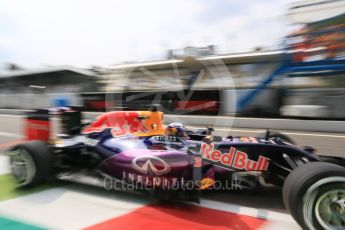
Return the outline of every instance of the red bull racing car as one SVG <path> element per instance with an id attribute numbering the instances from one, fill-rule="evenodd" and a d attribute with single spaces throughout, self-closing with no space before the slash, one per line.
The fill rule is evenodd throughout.
<path id="1" fill-rule="evenodd" d="M 121 189 L 148 191 L 181 199 L 186 199 L 198 202 L 203 190 L 231 184 L 236 180 L 240 189 L 256 189 L 263 183 L 282 187 L 282 195 L 287 209 L 299 224 L 306 229 L 345 229 L 345 158 L 316 155 L 311 147 L 299 147 L 288 137 L 281 133 L 268 131 L 261 137 L 242 137 L 232 136 L 222 137 L 213 135 L 212 128 L 192 131 L 177 123 L 171 124 L 164 128 L 163 123 L 163 113 L 157 110 L 157 106 L 152 106 L 150 111 L 117 111 L 104 113 L 91 123 L 82 124 L 80 111 L 71 108 L 47 109 L 31 112 L 25 120 L 26 142 L 12 147 L 9 151 L 12 173 L 20 186 L 24 187 L 37 185 L 51 179 L 59 179 L 109 187 L 120 184 Z M 51 116 L 58 116 L 61 121 L 62 134 L 51 136 Z"/>

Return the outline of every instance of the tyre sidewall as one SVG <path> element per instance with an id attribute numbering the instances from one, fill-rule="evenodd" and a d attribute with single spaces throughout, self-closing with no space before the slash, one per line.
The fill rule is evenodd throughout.
<path id="1" fill-rule="evenodd" d="M 31 141 L 16 146 L 11 149 L 12 150 L 18 150 L 23 149 L 32 160 L 33 160 L 35 169 L 35 173 L 32 178 L 30 182 L 23 186 L 24 187 L 30 187 L 44 182 L 48 180 L 52 177 L 53 173 L 53 156 L 46 143 L 45 143 L 41 141 Z"/>
<path id="2" fill-rule="evenodd" d="M 303 165 L 293 171 L 288 177 L 283 187 L 283 197 L 286 207 L 291 214 L 295 219 L 303 228 L 308 229 L 303 218 L 304 196 L 306 192 L 312 185 L 325 178 L 338 176 L 345 177 L 345 169 L 337 165 L 332 164 L 323 162 L 314 162 Z"/>

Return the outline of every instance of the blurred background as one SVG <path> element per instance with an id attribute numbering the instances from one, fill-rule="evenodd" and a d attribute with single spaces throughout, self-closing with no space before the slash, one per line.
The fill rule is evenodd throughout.
<path id="1" fill-rule="evenodd" d="M 289 0 L 271 1 L 267 0 L 251 1 L 208 1 L 204 0 L 196 1 L 106 1 L 4 1 L 0 1 L 0 66 L 0 109 L 30 109 L 55 106 L 77 105 L 88 111 L 124 110 L 143 109 L 147 104 L 158 103 L 162 104 L 166 113 L 179 114 L 230 115 L 262 117 L 292 117 L 316 119 L 345 119 L 344 103 L 345 97 L 345 0 L 307 0 L 301 1 Z"/>

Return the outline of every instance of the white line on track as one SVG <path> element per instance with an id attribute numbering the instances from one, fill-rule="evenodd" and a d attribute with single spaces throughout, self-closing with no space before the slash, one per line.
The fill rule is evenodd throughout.
<path id="1" fill-rule="evenodd" d="M 9 114 L 0 114 L 0 117 L 9 117 L 14 118 L 25 117 L 23 115 L 19 115 Z"/>
<path id="2" fill-rule="evenodd" d="M 12 114 L 14 115 L 10 114 L 12 115 L 8 114 L 0 114 L 0 117 L 4 117 L 17 118 L 25 118 L 25 115 L 16 115 Z M 52 120 L 57 120 L 60 118 L 56 117 L 51 117 Z"/>
<path id="3" fill-rule="evenodd" d="M 345 138 L 345 135 L 339 135 L 327 134 L 309 133 L 290 132 L 283 131 L 281 132 L 288 135 L 305 136 L 321 137 L 340 138 Z M 262 130 L 258 129 L 253 130 L 249 129 L 241 129 L 223 128 L 213 128 L 217 131 L 227 131 L 231 132 L 231 131 L 235 132 L 239 132 L 258 133 L 262 133 L 266 131 L 263 128 Z M 190 126 L 188 127 L 195 128 L 204 128 L 206 127 L 196 126 Z"/>
<path id="4" fill-rule="evenodd" d="M 288 135 L 305 136 L 322 137 L 340 138 L 345 138 L 345 135 L 340 135 L 324 134 L 306 133 L 287 132 L 283 132 L 283 133 Z M 256 130 L 249 130 L 231 129 L 217 129 L 217 128 L 214 130 L 225 131 L 231 131 L 246 132 L 257 133 L 261 133 L 264 131 Z"/>
<path id="5" fill-rule="evenodd" d="M 23 136 L 18 134 L 6 132 L 0 132 L 0 136 L 12 137 L 16 138 L 20 138 Z"/>

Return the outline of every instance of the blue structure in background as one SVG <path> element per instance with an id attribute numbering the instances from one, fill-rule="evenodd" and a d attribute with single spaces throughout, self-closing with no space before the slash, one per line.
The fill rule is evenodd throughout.
<path id="1" fill-rule="evenodd" d="M 255 88 L 251 90 L 241 98 L 239 99 L 237 107 L 240 110 L 236 112 L 243 112 L 255 99 L 259 94 L 263 91 L 275 80 L 282 76 L 292 77 L 319 76 L 332 74 L 332 75 L 345 73 L 345 59 L 344 55 L 339 58 L 330 58 L 322 60 L 312 61 L 294 61 L 292 56 L 299 51 L 291 51 L 291 47 L 286 46 L 286 52 L 283 58 L 281 65 L 277 68 L 269 75 L 258 84 Z M 344 26 L 345 14 L 344 14 L 324 20 L 305 25 L 312 31 L 305 34 L 300 34 L 296 36 L 308 35 L 310 37 L 315 36 L 328 35 L 333 32 L 342 34 L 345 30 Z M 340 40 L 335 42 L 345 43 L 345 36 Z M 341 49 L 339 53 L 344 52 L 345 50 Z M 336 29 L 328 29 L 333 26 Z M 308 44 L 310 45 L 310 41 L 305 41 Z"/>
<path id="2" fill-rule="evenodd" d="M 267 88 L 273 81 L 282 76 L 286 74 L 288 77 L 305 76 L 309 73 L 315 74 L 319 72 L 323 74 L 330 73 L 334 74 L 337 73 L 341 73 L 345 72 L 345 59 L 343 60 L 326 60 L 307 62 L 302 62 L 294 63 L 290 61 L 287 61 L 281 65 L 266 78 L 258 85 L 254 89 L 249 91 L 244 97 L 240 99 L 238 107 L 240 112 L 244 110 L 255 98 L 258 94 Z M 290 75 L 293 74 L 297 74 L 297 73 L 302 75 Z M 310 76 L 315 76 L 314 74 Z"/>
<path id="3" fill-rule="evenodd" d="M 54 107 L 69 107 L 70 105 L 70 100 L 68 98 L 64 97 L 58 97 L 60 98 L 55 98 L 54 101 Z"/>

